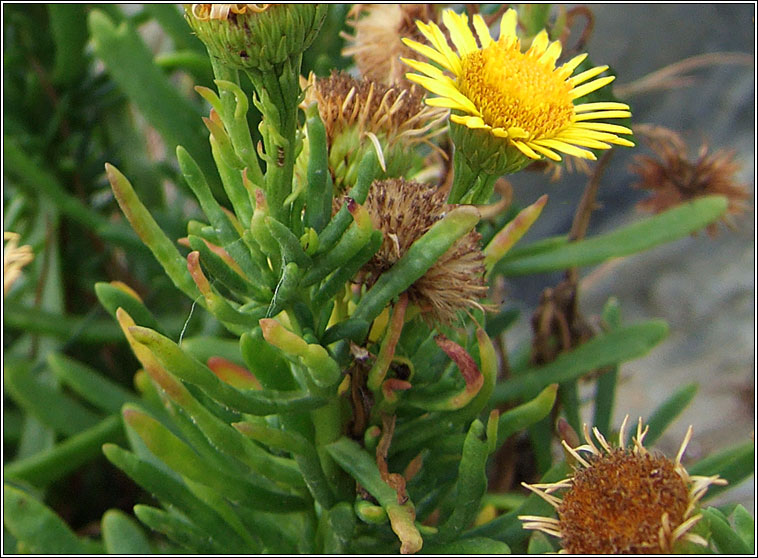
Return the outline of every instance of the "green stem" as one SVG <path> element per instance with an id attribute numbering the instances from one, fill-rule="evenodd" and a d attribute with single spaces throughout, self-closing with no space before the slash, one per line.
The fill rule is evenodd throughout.
<path id="1" fill-rule="evenodd" d="M 455 203 L 461 203 L 463 196 L 472 190 L 475 186 L 479 177 L 480 172 L 474 172 L 468 164 L 463 154 L 459 150 L 455 150 L 453 158 L 453 166 L 454 174 L 453 183 L 448 198 L 447 202 L 452 204 Z"/>
<path id="2" fill-rule="evenodd" d="M 303 55 L 297 55 L 269 72 L 247 71 L 261 100 L 263 119 L 268 129 L 264 128 L 263 139 L 266 152 L 267 166 L 265 177 L 265 190 L 271 213 L 279 222 L 289 223 L 289 212 L 283 203 L 292 191 L 292 183 L 296 151 L 297 108 L 299 97 L 299 85 L 298 78 Z"/>
<path id="3" fill-rule="evenodd" d="M 350 479 L 336 463 L 325 447 L 339 439 L 343 433 L 342 416 L 339 398 L 334 398 L 325 406 L 310 413 L 315 427 L 315 444 L 324 473 L 339 500 L 350 500 L 351 486 Z"/>
<path id="4" fill-rule="evenodd" d="M 264 182 L 263 175 L 255 149 L 246 116 L 247 110 L 241 111 L 245 114 L 237 114 L 237 107 L 242 100 L 235 97 L 235 92 L 231 89 L 219 87 L 219 97 L 222 103 L 223 111 L 221 115 L 230 137 L 235 151 L 248 169 L 248 178 L 257 186 L 262 186 Z M 240 84 L 238 71 L 218 62 L 215 58 L 210 56 L 215 79 L 227 81 L 239 86 Z"/>

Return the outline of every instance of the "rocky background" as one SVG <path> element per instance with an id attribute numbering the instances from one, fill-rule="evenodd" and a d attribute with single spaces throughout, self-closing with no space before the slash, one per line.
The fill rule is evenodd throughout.
<path id="1" fill-rule="evenodd" d="M 589 5 L 595 16 L 595 27 L 587 48 L 595 65 L 609 64 L 618 75 L 615 86 L 622 94 L 626 85 L 656 70 L 695 55 L 721 52 L 744 53 L 741 62 L 715 65 L 686 72 L 693 80 L 686 85 L 621 98 L 632 106 L 634 124 L 652 123 L 672 128 L 686 140 L 693 158 L 704 141 L 713 149 L 733 149 L 742 168 L 735 178 L 751 192 L 750 210 L 735 219 L 737 230 L 722 228 L 714 239 L 704 233 L 624 259 L 582 270 L 581 307 L 585 315 L 598 315 L 610 295 L 618 297 L 624 322 L 660 317 L 669 322 L 670 336 L 646 356 L 622 366 L 614 422 L 618 427 L 625 414 L 646 417 L 679 386 L 696 381 L 701 386 L 693 402 L 656 445 L 668 455 L 674 456 L 689 424 L 696 430 L 686 455 L 690 460 L 754 438 L 755 414 L 755 101 L 755 4 L 701 4 Z M 602 207 L 594 213 L 588 235 L 603 233 L 645 216 L 633 206 L 647 194 L 630 186 L 636 181 L 628 169 L 634 153 L 652 154 L 640 141 L 636 149 L 618 148 L 603 179 L 598 198 Z M 550 198 L 542 216 L 522 242 L 567 232 L 587 177 L 574 174 L 554 183 L 537 174 L 522 173 L 513 180 L 517 202 L 531 203 L 545 191 Z M 529 339 L 529 318 L 544 287 L 555 285 L 562 277 L 558 274 L 508 281 L 508 301 L 523 310 L 518 325 L 507 340 L 511 348 Z M 754 479 L 731 490 L 713 503 L 738 501 L 754 512 Z"/>

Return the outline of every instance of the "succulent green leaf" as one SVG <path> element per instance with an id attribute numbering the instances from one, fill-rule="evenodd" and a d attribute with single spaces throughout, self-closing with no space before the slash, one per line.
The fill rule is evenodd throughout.
<path id="1" fill-rule="evenodd" d="M 4 474 L 6 478 L 14 478 L 23 480 L 37 486 L 44 486 L 67 475 L 85 463 L 99 456 L 102 444 L 109 442 L 120 442 L 123 438 L 123 426 L 119 416 L 114 415 L 106 418 L 97 424 L 76 434 L 69 437 L 50 448 L 21 459 L 8 463 L 4 468 Z"/>
<path id="2" fill-rule="evenodd" d="M 117 25 L 100 10 L 93 10 L 89 15 L 89 27 L 96 55 L 103 61 L 112 78 L 149 121 L 159 132 L 172 151 L 179 144 L 184 145 L 208 175 L 215 167 L 203 131 L 199 110 L 171 84 L 169 80 L 154 63 L 152 54 L 135 29 L 126 21 Z M 213 186 L 215 191 L 220 191 L 220 184 L 216 182 Z"/>
<path id="3" fill-rule="evenodd" d="M 729 484 L 725 486 L 711 486 L 703 499 L 711 498 L 732 487 L 754 474 L 755 468 L 755 445 L 753 441 L 749 441 L 709 456 L 688 467 L 688 472 L 692 475 L 710 476 L 717 475 L 726 480 Z"/>
<path id="4" fill-rule="evenodd" d="M 52 372 L 61 382 L 69 387 L 84 399 L 94 406 L 108 413 L 118 413 L 125 402 L 137 401 L 137 395 L 128 391 L 91 368 L 61 354 L 51 352 L 46 359 Z"/>
<path id="5" fill-rule="evenodd" d="M 94 426 L 100 422 L 100 416 L 81 405 L 78 401 L 47 383 L 40 380 L 39 375 L 32 373 L 31 363 L 20 361 L 4 361 L 4 368 L 5 387 L 16 403 L 49 427 L 64 435 L 70 436 Z"/>
<path id="6" fill-rule="evenodd" d="M 492 555 L 511 554 L 511 548 L 504 542 L 482 537 L 474 537 L 472 538 L 463 538 L 456 541 L 438 545 L 431 545 L 422 549 L 420 554 L 446 555 Z"/>
<path id="7" fill-rule="evenodd" d="M 196 385 L 212 398 L 241 412 L 262 415 L 313 409 L 323 405 L 324 401 L 317 397 L 298 392 L 292 393 L 263 390 L 261 391 L 239 390 L 221 381 L 210 369 L 187 354 L 171 340 L 149 329 L 134 326 L 129 329 L 137 341 L 148 347 L 167 370 L 181 379 Z"/>
<path id="8" fill-rule="evenodd" d="M 725 555 L 745 555 L 752 554 L 748 545 L 742 539 L 738 533 L 734 531 L 727 521 L 714 508 L 702 509 L 704 519 L 708 524 L 712 538 L 718 552 Z"/>
<path id="9" fill-rule="evenodd" d="M 86 554 L 86 548 L 84 544 L 70 529 L 58 515 L 42 503 L 22 490 L 8 484 L 4 484 L 3 493 L 3 501 L 4 505 L 3 514 L 4 525 L 23 547 L 26 552 L 34 554 Z"/>
<path id="10" fill-rule="evenodd" d="M 559 383 L 576 378 L 590 371 L 644 355 L 667 335 L 668 327 L 663 320 L 651 320 L 641 323 L 623 327 L 596 337 L 569 352 L 560 354 L 554 361 L 546 365 L 529 369 L 495 387 L 493 401 L 497 403 L 530 396 L 552 383 Z"/>
<path id="11" fill-rule="evenodd" d="M 531 255 L 518 256 L 513 252 L 493 268 L 493 273 L 514 276 L 555 271 L 597 264 L 612 258 L 631 255 L 686 236 L 703 228 L 717 219 L 727 210 L 727 199 L 721 196 L 708 196 L 681 205 L 657 215 L 606 234 L 569 244 L 556 246 Z"/>
<path id="12" fill-rule="evenodd" d="M 692 401 L 698 389 L 698 384 L 694 383 L 690 383 L 679 388 L 674 393 L 661 403 L 645 422 L 649 429 L 645 439 L 646 444 L 651 445 L 655 443 L 668 427 L 682 412 Z M 628 445 L 631 441 L 631 433 L 626 441 Z"/>
<path id="13" fill-rule="evenodd" d="M 140 521 L 151 529 L 165 535 L 171 540 L 192 552 L 209 555 L 225 553 L 229 551 L 228 547 L 215 537 L 210 537 L 193 524 L 173 513 L 149 506 L 139 504 L 134 507 L 135 514 Z"/>
<path id="14" fill-rule="evenodd" d="M 195 525 L 204 531 L 207 538 L 219 544 L 228 552 L 255 553 L 258 548 L 250 548 L 249 544 L 230 526 L 222 518 L 218 513 L 192 493 L 184 483 L 131 453 L 111 444 L 105 444 L 102 449 L 108 460 L 124 472 L 142 487 L 150 492 L 163 502 L 175 507 L 193 521 Z"/>
<path id="15" fill-rule="evenodd" d="M 154 553 L 145 535 L 142 530 L 134 520 L 123 512 L 116 509 L 110 509 L 102 516 L 101 529 L 106 551 L 110 554 L 152 554 Z"/>
<path id="16" fill-rule="evenodd" d="M 397 492 L 384 482 L 374 459 L 352 440 L 343 437 L 325 447 L 337 463 L 366 489 L 379 503 L 386 512 L 389 518 L 393 529 L 401 541 L 401 552 L 406 553 L 416 552 L 421 549 L 423 542 L 420 534 L 414 523 L 415 514 L 410 501 L 399 505 Z"/>

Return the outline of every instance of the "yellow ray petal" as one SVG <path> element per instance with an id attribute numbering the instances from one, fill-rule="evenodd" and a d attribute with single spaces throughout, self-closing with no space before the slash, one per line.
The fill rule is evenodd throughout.
<path id="1" fill-rule="evenodd" d="M 561 138 L 583 138 L 600 141 L 611 141 L 619 137 L 614 134 L 592 130 L 580 129 L 569 129 L 565 130 L 559 134 Z"/>
<path id="2" fill-rule="evenodd" d="M 527 52 L 527 55 L 538 56 L 544 53 L 549 43 L 549 38 L 547 32 L 543 29 L 535 36 L 529 49 Z"/>
<path id="3" fill-rule="evenodd" d="M 582 54 L 578 55 L 573 58 L 558 68 L 558 71 L 565 72 L 570 75 L 586 58 L 588 56 L 586 52 Z"/>
<path id="4" fill-rule="evenodd" d="M 460 60 L 455 54 L 453 60 L 449 59 L 442 53 L 430 47 L 407 38 L 401 38 L 404 44 L 424 56 L 439 64 L 446 69 L 452 72 L 456 75 L 460 74 L 461 70 Z"/>
<path id="5" fill-rule="evenodd" d="M 480 14 L 475 14 L 473 17 L 473 24 L 479 38 L 482 49 L 486 48 L 488 46 L 493 42 L 490 34 L 489 29 Z"/>
<path id="6" fill-rule="evenodd" d="M 561 141 L 574 145 L 585 147 L 592 149 L 608 149 L 612 147 L 608 144 L 594 139 L 583 137 L 579 137 L 567 136 L 562 134 L 555 137 L 554 140 Z"/>
<path id="7" fill-rule="evenodd" d="M 462 14 L 458 14 L 451 10 L 445 10 L 443 13 L 443 21 L 450 33 L 450 38 L 461 56 L 463 57 L 478 50 L 475 39 L 468 24 L 468 17 Z"/>
<path id="8" fill-rule="evenodd" d="M 540 56 L 539 60 L 540 62 L 549 64 L 554 67 L 557 60 L 560 56 L 562 49 L 561 43 L 559 41 L 555 41 L 550 44 L 546 51 Z"/>
<path id="9" fill-rule="evenodd" d="M 457 59 L 459 62 L 460 59 L 456 53 L 451 49 L 444 35 L 439 27 L 433 23 L 426 24 L 417 20 L 417 25 L 419 29 L 430 42 L 443 56 L 449 60 Z"/>
<path id="10" fill-rule="evenodd" d="M 633 132 L 631 129 L 620 125 L 598 122 L 577 122 L 572 126 L 588 130 L 596 130 L 602 132 L 606 132 L 618 134 L 632 134 Z"/>
<path id="11" fill-rule="evenodd" d="M 590 79 L 595 77 L 608 69 L 607 65 L 592 68 L 580 73 L 568 80 L 568 83 L 573 87 Z"/>
<path id="12" fill-rule="evenodd" d="M 486 124 L 485 124 L 481 117 L 477 116 L 467 116 L 451 115 L 450 119 L 454 122 L 464 125 L 469 128 L 474 129 L 491 128 Z"/>
<path id="13" fill-rule="evenodd" d="M 433 97 L 425 99 L 425 103 L 429 106 L 453 109 L 461 110 L 466 112 L 470 112 L 468 106 L 469 105 L 465 106 L 455 100 L 448 97 Z"/>
<path id="14" fill-rule="evenodd" d="M 554 139 L 545 139 L 543 140 L 536 140 L 532 142 L 532 145 L 537 145 L 553 149 L 576 157 L 594 160 L 595 156 L 589 151 L 575 146 L 575 145 Z"/>
<path id="15" fill-rule="evenodd" d="M 552 160 L 557 161 L 561 161 L 561 157 L 556 153 L 550 149 L 549 149 L 534 142 L 529 142 L 528 146 L 537 152 Z"/>
<path id="16" fill-rule="evenodd" d="M 440 79 L 446 76 L 440 70 L 434 66 L 428 63 L 412 59 L 405 58 L 401 58 L 401 61 L 413 69 L 423 73 L 427 76 L 434 79 Z"/>
<path id="17" fill-rule="evenodd" d="M 529 158 L 537 160 L 542 158 L 541 156 L 525 143 L 520 141 L 513 141 L 512 144 L 516 148 Z"/>
<path id="18" fill-rule="evenodd" d="M 406 78 L 420 85 L 431 92 L 441 96 L 450 98 L 458 102 L 461 106 L 466 107 L 465 110 L 473 114 L 478 114 L 478 111 L 473 103 L 466 97 L 457 90 L 454 86 L 441 80 L 434 79 L 416 74 L 407 73 Z"/>
<path id="19" fill-rule="evenodd" d="M 615 80 L 615 76 L 609 76 L 600 78 L 585 84 L 573 89 L 570 94 L 572 99 L 576 99 L 584 96 L 596 90 L 601 88 Z"/>
<path id="20" fill-rule="evenodd" d="M 514 139 L 520 139 L 528 137 L 528 133 L 520 127 L 516 126 L 511 126 L 513 127 L 508 128 L 508 136 Z"/>
<path id="21" fill-rule="evenodd" d="M 517 14 L 515 10 L 511 8 L 506 11 L 501 18 L 499 40 L 504 42 L 506 38 L 516 38 L 517 18 Z"/>
<path id="22" fill-rule="evenodd" d="M 574 121 L 577 122 L 596 119 L 615 118 L 627 118 L 631 116 L 631 112 L 627 111 L 599 111 L 597 112 L 579 114 L 574 117 Z"/>
<path id="23" fill-rule="evenodd" d="M 575 106 L 575 112 L 578 113 L 603 110 L 622 110 L 629 111 L 629 106 L 623 103 L 613 102 L 594 102 L 592 103 L 584 103 Z"/>

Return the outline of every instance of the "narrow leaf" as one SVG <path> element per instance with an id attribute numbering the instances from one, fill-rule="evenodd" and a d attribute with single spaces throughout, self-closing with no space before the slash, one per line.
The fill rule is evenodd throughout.
<path id="1" fill-rule="evenodd" d="M 587 372 L 642 356 L 663 339 L 668 334 L 668 327 L 663 320 L 652 320 L 624 327 L 591 339 L 570 352 L 560 354 L 553 362 L 543 366 L 529 369 L 495 387 L 493 401 L 497 403 L 530 396 L 552 383 L 559 383 L 579 377 Z"/>
<path id="2" fill-rule="evenodd" d="M 686 236 L 701 229 L 721 216 L 727 208 L 727 199 L 721 196 L 708 196 L 681 205 L 660 214 L 600 236 L 550 249 L 531 255 L 507 257 L 494 267 L 493 272 L 509 276 L 514 276 L 554 271 L 597 264 L 611 258 L 631 255 Z"/>
<path id="3" fill-rule="evenodd" d="M 103 516 L 101 524 L 102 535 L 105 545 L 106 551 L 110 554 L 152 554 L 154 553 L 147 539 L 142 530 L 133 519 L 120 510 L 114 509 L 110 509 Z"/>
<path id="4" fill-rule="evenodd" d="M 4 484 L 3 495 L 4 508 L 2 513 L 5 526 L 24 547 L 25 551 L 31 554 L 86 554 L 85 546 L 62 520 L 49 508 L 28 494 L 17 488 L 8 484 Z"/>

